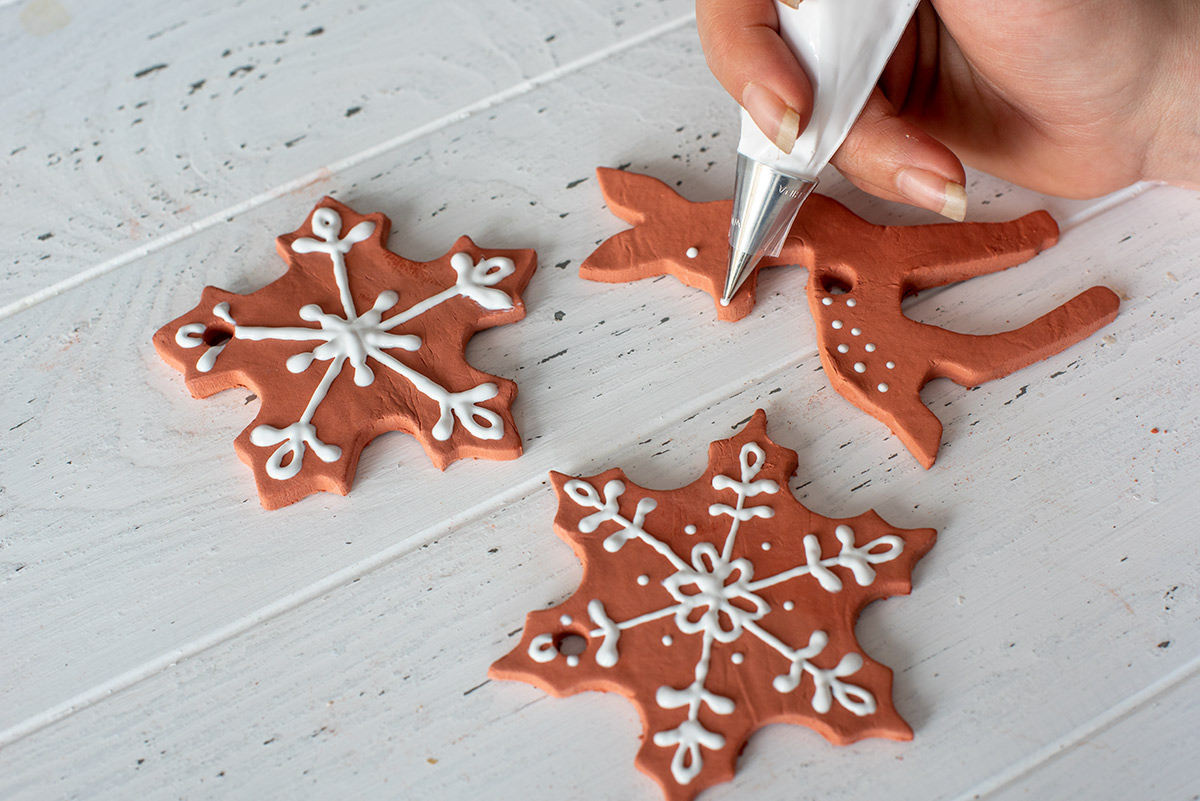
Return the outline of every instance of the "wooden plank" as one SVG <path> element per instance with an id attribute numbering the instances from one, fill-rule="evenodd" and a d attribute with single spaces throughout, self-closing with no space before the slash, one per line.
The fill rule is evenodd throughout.
<path id="1" fill-rule="evenodd" d="M 996 801 L 1035 798 L 1136 798 L 1148 801 L 1194 798 L 1200 795 L 1200 769 L 1196 767 L 1195 755 L 1200 747 L 1196 724 L 1200 709 L 1200 687 L 1194 666 L 1186 676 L 1156 697 L 1139 701 L 1131 713 L 1115 721 L 1101 721 L 1098 729 L 1081 732 L 1082 737 L 1069 743 L 1051 744 L 1062 748 L 1042 756 L 1046 759 L 1027 775 L 1023 775 L 987 797 Z"/>
<path id="2" fill-rule="evenodd" d="M 6 255 L 0 270 L 0 309 L 15 310 L 23 298 L 90 270 L 114 268 L 197 227 L 216 225 L 235 211 L 321 180 L 343 160 L 361 160 L 381 146 L 444 125 L 458 114 L 482 110 L 505 96 L 618 49 L 661 26 L 687 23 L 693 6 L 688 0 L 630 4 L 613 0 L 568 0 L 547 5 L 513 1 L 435 4 L 410 0 L 390 4 L 174 3 L 65 4 L 40 0 L 0 9 L 0 48 L 6 55 L 6 91 L 0 101 L 0 135 L 6 159 L 0 185 Z M 22 6 L 54 6 L 68 22 L 50 31 L 30 24 Z"/>

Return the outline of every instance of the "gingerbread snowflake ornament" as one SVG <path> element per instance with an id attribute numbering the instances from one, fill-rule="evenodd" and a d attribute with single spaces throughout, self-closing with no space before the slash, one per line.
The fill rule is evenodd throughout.
<path id="1" fill-rule="evenodd" d="M 910 592 L 912 568 L 934 543 L 933 529 L 895 529 L 872 511 L 840 521 L 823 517 L 800 505 L 786 485 L 798 466 L 797 454 L 772 442 L 766 435 L 766 416 L 760 409 L 736 437 L 711 444 L 708 469 L 700 479 L 682 489 L 661 491 L 637 487 L 618 468 L 585 479 L 551 474 L 560 504 L 554 528 L 584 562 L 583 578 L 577 591 L 559 607 L 529 613 L 520 646 L 491 666 L 491 677 L 523 680 L 559 697 L 591 689 L 622 693 L 637 706 L 645 731 L 637 766 L 659 782 L 668 800 L 687 801 L 705 788 L 733 777 L 737 757 L 751 733 L 772 722 L 808 725 L 838 745 L 873 736 L 909 740 L 913 734 L 891 703 L 892 672 L 863 653 L 853 633 L 858 613 L 873 600 Z"/>
<path id="2" fill-rule="evenodd" d="M 965 334 L 911 320 L 901 310 L 902 299 L 917 292 L 1020 265 L 1057 241 L 1058 228 L 1050 214 L 1040 210 L 1010 222 L 888 226 L 870 224 L 836 201 L 818 194 L 809 195 L 778 257 L 764 259 L 727 306 L 720 305 L 728 254 L 727 231 L 733 201 L 690 203 L 660 181 L 646 176 L 603 169 L 597 171 L 606 201 L 613 212 L 635 226 L 606 240 L 581 266 L 582 278 L 619 283 L 668 273 L 713 296 L 719 319 L 734 321 L 748 315 L 754 304 L 758 268 L 792 264 L 808 267 L 807 298 L 816 328 L 819 355 L 831 385 L 846 399 L 888 426 L 926 469 L 933 465 L 940 445 L 943 424 L 919 399 L 922 386 L 940 376 L 969 387 L 1005 376 L 1078 343 L 1114 319 L 1120 303 L 1114 291 L 1096 285 L 1021 328 L 997 334 Z"/>
<path id="3" fill-rule="evenodd" d="M 235 440 L 237 455 L 253 469 L 262 506 L 275 510 L 317 491 L 348 493 L 362 449 L 379 434 L 393 430 L 408 431 L 421 442 L 433 463 L 441 469 L 460 457 L 511 459 L 521 454 L 521 441 L 509 412 L 517 390 L 513 382 L 482 373 L 467 364 L 462 351 L 474 332 L 524 317 L 520 295 L 536 267 L 533 250 L 483 250 L 463 236 L 445 257 L 423 264 L 405 259 L 385 248 L 391 223 L 383 214 L 361 215 L 329 197 L 322 199 L 300 230 L 277 238 L 277 250 L 289 266 L 283 277 L 246 296 L 207 286 L 197 307 L 158 330 L 153 343 L 163 359 L 182 372 L 193 396 L 200 398 L 237 386 L 248 387 L 262 402 L 257 417 Z"/>

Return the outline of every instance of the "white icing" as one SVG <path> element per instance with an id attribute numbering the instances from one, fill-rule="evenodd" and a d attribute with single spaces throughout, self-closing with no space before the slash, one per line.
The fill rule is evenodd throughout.
<path id="1" fill-rule="evenodd" d="M 832 298 L 828 297 L 823 297 L 821 303 L 826 306 L 829 306 L 833 304 Z"/>
<path id="2" fill-rule="evenodd" d="M 866 368 L 865 364 L 862 362 L 857 362 L 852 366 L 856 373 L 861 373 L 865 372 Z"/>
<path id="3" fill-rule="evenodd" d="M 594 637 L 599 636 L 603 637 L 595 658 L 598 664 L 603 667 L 612 667 L 617 663 L 618 657 L 617 646 L 620 635 L 620 627 L 607 616 L 602 602 L 596 598 L 589 602 L 587 609 L 589 616 L 599 628 L 589 634 Z"/>
<path id="4" fill-rule="evenodd" d="M 703 765 L 700 747 L 718 751 L 725 746 L 725 739 L 722 735 L 705 729 L 698 719 L 699 712 L 702 705 L 707 705 L 712 712 L 719 715 L 729 715 L 736 709 L 732 699 L 714 694 L 703 687 L 708 674 L 713 637 L 708 631 L 704 634 L 702 655 L 694 670 L 695 679 L 687 688 L 679 689 L 661 685 L 656 692 L 655 700 L 664 710 L 687 706 L 687 718 L 673 730 L 656 732 L 652 742 L 661 747 L 677 746 L 671 765 L 672 774 L 678 783 L 686 785 L 699 773 Z"/>
<path id="5" fill-rule="evenodd" d="M 564 626 L 569 626 L 573 622 L 573 618 L 569 615 L 564 614 L 560 616 L 560 623 Z"/>
<path id="6" fill-rule="evenodd" d="M 697 248 L 693 246 L 687 249 L 686 254 L 687 258 L 692 259 L 696 258 L 700 254 Z"/>
<path id="7" fill-rule="evenodd" d="M 558 652 L 554 644 L 554 637 L 550 634 L 541 634 L 534 637 L 531 641 L 528 650 L 528 654 L 533 661 L 540 663 L 546 663 L 551 661 L 557 656 Z"/>
<path id="8" fill-rule="evenodd" d="M 887 369 L 894 369 L 895 365 L 896 364 L 892 361 L 888 361 L 885 365 Z"/>
<path id="9" fill-rule="evenodd" d="M 839 329 L 843 328 L 844 323 L 840 320 L 832 320 L 831 327 L 835 329 Z"/>
<path id="10" fill-rule="evenodd" d="M 685 534 L 689 535 L 693 535 L 697 532 L 696 526 L 689 524 L 684 527 Z"/>
<path id="11" fill-rule="evenodd" d="M 882 393 L 887 392 L 889 388 L 888 384 L 884 383 L 879 383 L 877 386 L 878 391 Z"/>
<path id="12" fill-rule="evenodd" d="M 675 626 L 686 634 L 704 633 L 722 642 L 731 642 L 739 638 L 746 623 L 761 618 L 767 614 L 769 607 L 761 597 L 747 589 L 747 585 L 752 578 L 753 566 L 748 559 L 723 560 L 712 543 L 702 542 L 695 546 L 692 553 L 693 569 L 678 570 L 664 581 L 664 586 L 676 601 Z"/>
<path id="13" fill-rule="evenodd" d="M 839 566 L 850 569 L 858 585 L 866 586 L 873 582 L 876 573 L 869 565 L 892 561 L 903 552 L 903 540 L 895 535 L 884 535 L 859 547 L 854 546 L 854 532 L 848 525 L 838 525 L 835 530 L 835 535 L 841 545 L 839 554 L 822 560 L 820 540 L 813 534 L 804 535 L 805 564 L 766 578 L 748 583 L 747 588 L 752 592 L 804 575 L 812 575 L 826 591 L 833 593 L 842 590 L 842 582 L 829 568 Z M 878 547 L 885 547 L 884 551 L 874 552 Z"/>
<path id="14" fill-rule="evenodd" d="M 652 742 L 661 747 L 675 747 L 670 769 L 676 782 L 687 785 L 703 768 L 703 751 L 724 749 L 725 738 L 700 724 L 699 712 L 705 705 L 718 716 L 732 713 L 735 702 L 706 688 L 714 642 L 734 643 L 748 632 L 786 658 L 789 671 L 774 678 L 772 685 L 779 692 L 794 692 L 805 674 L 813 679 L 812 709 L 824 715 L 835 701 L 857 716 L 874 712 L 876 699 L 866 690 L 843 680 L 863 667 L 861 655 L 846 652 L 833 670 L 821 668 L 809 662 L 828 648 L 828 635 L 814 630 L 806 647 L 794 649 L 759 624 L 772 611 L 760 591 L 808 575 L 826 592 L 835 593 L 843 589 L 843 578 L 833 571 L 841 567 L 861 586 L 869 585 L 876 577 L 874 565 L 895 560 L 904 549 L 903 539 L 890 533 L 856 547 L 852 528 L 841 524 L 833 531 L 841 547 L 836 555 L 822 558 L 820 541 L 814 533 L 803 536 L 804 563 L 756 581 L 753 562 L 747 557 L 734 558 L 734 546 L 740 526 L 775 515 L 772 505 L 746 503 L 760 495 L 778 495 L 782 489 L 776 480 L 756 478 L 766 464 L 764 448 L 753 442 L 744 444 L 739 455 L 740 478 L 718 474 L 710 482 L 716 492 L 735 492 L 735 503 L 710 503 L 709 516 L 731 518 L 722 548 L 707 540 L 693 545 L 688 561 L 645 529 L 645 520 L 658 504 L 649 497 L 638 499 L 632 519 L 621 514 L 620 501 L 627 487 L 618 479 L 609 480 L 601 490 L 583 479 L 571 479 L 564 484 L 564 494 L 579 506 L 593 510 L 575 524 L 582 534 L 597 532 L 602 525 L 613 524 L 602 542 L 605 551 L 614 553 L 636 538 L 662 556 L 675 571 L 661 583 L 672 597 L 670 604 L 624 621 L 611 620 L 599 599 L 588 601 L 588 614 L 596 628 L 587 633 L 600 641 L 594 652 L 597 664 L 608 669 L 619 664 L 621 631 L 665 618 L 683 635 L 699 635 L 703 644 L 691 684 L 682 688 L 660 686 L 655 700 L 662 709 L 686 708 L 686 716 L 675 729 L 653 733 Z M 533 638 L 528 652 L 536 661 L 550 661 L 546 643 L 553 647 L 552 633 Z M 734 665 L 742 665 L 745 651 L 735 651 L 729 658 Z M 660 637 L 664 648 L 675 643 L 671 634 Z M 650 581 L 647 573 L 634 578 L 643 587 Z M 789 612 L 796 607 L 790 599 L 781 604 Z M 688 524 L 683 531 L 692 535 L 696 527 Z M 771 542 L 760 542 L 763 551 L 770 550 Z"/>
<path id="15" fill-rule="evenodd" d="M 837 351 L 844 354 L 849 351 L 849 346 L 843 343 L 837 346 Z"/>
<path id="16" fill-rule="evenodd" d="M 298 254 L 321 253 L 330 257 L 342 306 L 341 314 L 328 313 L 314 303 L 301 306 L 298 317 L 319 327 L 274 327 L 237 325 L 230 316 L 227 302 L 216 305 L 213 314 L 235 326 L 231 337 L 251 341 L 319 342 L 311 350 L 293 354 L 284 364 L 291 373 L 304 373 L 315 361 L 330 363 L 299 420 L 280 429 L 263 423 L 251 431 L 250 442 L 259 447 L 279 446 L 266 463 L 268 476 L 282 481 L 298 474 L 308 448 L 326 463 L 339 460 L 342 449 L 321 441 L 311 420 L 347 361 L 352 365 L 355 386 L 368 387 L 376 380 L 371 360 L 405 378 L 416 390 L 438 404 L 439 417 L 431 432 L 434 438 L 444 442 L 452 436 L 456 422 L 475 438 L 499 441 L 504 435 L 503 421 L 499 413 L 478 405 L 499 395 L 498 385 L 488 382 L 454 393 L 396 358 L 389 350 L 418 351 L 423 343 L 418 336 L 389 333 L 394 329 L 450 299 L 461 296 L 490 311 L 513 309 L 513 298 L 494 286 L 516 270 L 513 261 L 502 257 L 484 259 L 476 264 L 468 253 L 454 253 L 449 261 L 456 275 L 456 284 L 386 319 L 382 316 L 399 301 L 397 292 L 381 291 L 370 310 L 359 316 L 350 289 L 345 257 L 357 243 L 369 239 L 376 227 L 372 221 L 359 222 L 341 238 L 342 219 L 333 208 L 323 207 L 314 212 L 311 226 L 317 238 L 299 237 L 290 246 Z M 195 347 L 193 337 L 196 324 L 189 324 L 178 331 L 176 340 L 186 347 Z M 210 370 L 223 344 L 206 351 L 197 367 Z"/>
<path id="17" fill-rule="evenodd" d="M 579 656 L 573 654 L 567 656 L 566 659 L 568 666 L 572 667 L 576 667 L 579 663 Z"/>
<path id="18" fill-rule="evenodd" d="M 872 343 L 868 343 L 864 346 L 865 352 L 874 352 L 876 349 L 876 345 Z"/>
<path id="19" fill-rule="evenodd" d="M 851 329 L 851 334 L 854 336 L 859 336 L 861 333 L 861 329 L 856 327 L 855 327 Z"/>
<path id="20" fill-rule="evenodd" d="M 182 326 L 176 332 L 175 341 L 179 346 L 189 349 L 207 345 L 204 352 L 200 354 L 195 365 L 198 372 L 205 373 L 211 371 L 215 364 L 217 358 L 227 345 L 230 340 L 226 339 L 214 345 L 208 345 L 203 338 L 209 327 L 203 323 L 190 323 Z M 232 322 L 228 315 L 228 304 L 223 302 L 214 307 L 213 312 L 222 319 Z"/>
<path id="21" fill-rule="evenodd" d="M 849 307 L 855 307 L 856 305 L 856 300 L 853 298 L 848 298 L 846 301 L 846 305 Z"/>
<path id="22" fill-rule="evenodd" d="M 179 346 L 186 348 L 193 348 L 204 344 L 202 336 L 194 336 L 198 334 L 201 335 L 207 330 L 207 326 L 202 323 L 194 323 L 181 326 L 176 333 L 176 341 Z"/>

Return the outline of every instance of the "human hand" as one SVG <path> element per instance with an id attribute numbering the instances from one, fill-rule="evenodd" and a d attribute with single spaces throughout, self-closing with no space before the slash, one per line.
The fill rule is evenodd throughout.
<path id="1" fill-rule="evenodd" d="M 903 201 L 961 220 L 966 206 L 962 160 L 999 177 L 1042 192 L 1068 197 L 1095 197 L 1139 180 L 1160 180 L 1200 189 L 1200 30 L 1200 3 L 1182 0 L 933 0 L 922 2 L 861 115 L 831 163 L 859 188 L 886 199 Z M 775 0 L 696 0 L 698 27 L 710 69 L 729 93 L 743 105 L 766 135 L 788 152 L 811 113 L 812 91 L 808 79 L 778 34 Z"/>

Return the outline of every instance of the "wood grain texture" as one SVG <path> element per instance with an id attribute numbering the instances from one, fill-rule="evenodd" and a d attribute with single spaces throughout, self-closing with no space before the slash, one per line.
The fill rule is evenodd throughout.
<path id="1" fill-rule="evenodd" d="M 849 516 L 873 507 L 896 526 L 938 528 L 940 541 L 917 569 L 913 595 L 867 608 L 856 632 L 866 651 L 896 669 L 895 705 L 917 732 L 912 744 L 866 741 L 840 750 L 798 727 L 772 727 L 751 738 L 738 778 L 701 798 L 926 799 L 1068 797 L 1076 784 L 1091 798 L 1151 776 L 1165 799 L 1196 792 L 1194 760 L 1169 758 L 1193 743 L 1200 633 L 1197 416 L 1200 195 L 1160 187 L 1109 205 L 1043 200 L 984 175 L 971 174 L 972 219 L 1005 220 L 1046 204 L 1065 227 L 1060 244 L 1024 266 L 907 300 L 910 317 L 957 330 L 1000 330 L 1027 322 L 1094 283 L 1122 294 L 1122 314 L 1098 338 L 973 391 L 936 381 L 922 393 L 946 424 L 938 464 L 927 474 L 887 431 L 824 387 L 799 270 L 765 274 L 754 313 L 736 325 L 717 322 L 708 298 L 669 280 L 601 286 L 577 278 L 579 260 L 623 225 L 604 210 L 592 169 L 629 163 L 699 201 L 729 194 L 737 116 L 705 69 L 693 29 L 684 24 L 331 172 L 317 186 L 244 205 L 246 200 L 330 162 L 257 114 L 304 80 L 247 82 L 222 113 L 190 126 L 174 113 L 158 119 L 154 136 L 208 142 L 205 158 L 239 160 L 198 216 L 238 206 L 235 214 L 0 321 L 0 635 L 6 646 L 0 690 L 0 798 L 460 797 L 472 790 L 491 798 L 656 798 L 655 785 L 632 767 L 639 725 L 630 706 L 598 693 L 558 701 L 521 685 L 485 681 L 487 666 L 515 643 L 526 612 L 558 603 L 575 589 L 580 569 L 553 532 L 548 470 L 589 475 L 617 465 L 644 486 L 679 487 L 704 470 L 706 446 L 763 406 L 773 439 L 801 452 L 796 497 L 825 516 Z M 190 307 L 205 283 L 249 292 L 282 272 L 273 244 L 324 194 L 393 218 L 392 249 L 412 259 L 432 259 L 464 232 L 484 247 L 537 249 L 540 267 L 525 293 L 526 320 L 476 335 L 467 352 L 472 365 L 519 382 L 515 412 L 526 454 L 512 463 L 459 463 L 438 474 L 413 442 L 387 435 L 366 448 L 349 497 L 316 496 L 279 512 L 263 512 L 231 444 L 256 402 L 237 390 L 197 403 L 151 348 L 152 331 Z M 8 130 L 65 144 L 86 90 L 115 106 L 138 96 L 157 108 L 182 101 L 164 88 L 176 64 L 137 79 L 119 76 L 157 62 L 156 41 L 171 35 L 170 54 L 206 53 L 214 29 L 254 42 L 291 15 L 332 9 L 262 2 L 210 15 L 139 5 L 88 9 L 106 35 L 84 44 L 98 65 L 73 88 L 44 69 L 17 72 L 18 99 L 40 94 L 49 122 L 2 116 Z M 8 242 L 18 242 L 52 211 L 72 227 L 39 242 L 67 267 L 19 265 L 12 292 L 22 294 L 131 248 L 116 227 L 132 203 L 170 230 L 182 179 L 166 177 L 167 150 L 141 161 L 108 157 L 69 178 L 20 164 L 0 180 Z M 461 79 L 466 98 L 502 91 L 579 53 L 544 40 L 560 23 L 600 48 L 688 13 L 679 3 L 539 5 L 500 3 L 479 24 L 516 32 Z M 293 56 L 331 70 L 398 59 L 441 70 L 427 51 L 397 56 L 379 30 L 392 6 L 336 7 L 360 35 Z M 374 105 L 351 117 L 309 109 L 312 141 L 363 152 L 394 135 L 396 120 L 353 134 Z M 822 187 L 874 222 L 930 221 L 930 215 L 867 199 L 834 178 Z M 0 7 L 0 20 L 34 67 L 51 59 L 51 39 L 23 39 L 16 4 Z M 437 116 L 450 108 L 401 90 L 390 111 Z M 233 142 L 256 130 L 272 150 L 244 156 Z M 308 47 L 304 27 L 288 22 L 290 47 Z M 1097 772 L 1091 748 L 1122 754 Z M 453 35 L 430 22 L 421 44 Z"/>
<path id="2" fill-rule="evenodd" d="M 81 4 L 62 28 L 38 36 L 22 23 L 18 4 L 0 10 L 0 48 L 6 55 L 6 92 L 0 102 L 0 132 L 6 164 L 0 182 L 7 246 L 0 272 L 0 307 L 98 265 L 135 256 L 155 240 L 214 224 L 240 207 L 324 178 L 338 163 L 489 106 L 491 101 L 614 48 L 690 11 L 688 0 L 635 3 L 575 0 L 545 4 L 522 0 L 437 4 L 408 0 L 363 4 L 285 1 L 220 5 L 193 1 L 165 6 L 151 2 Z"/>

